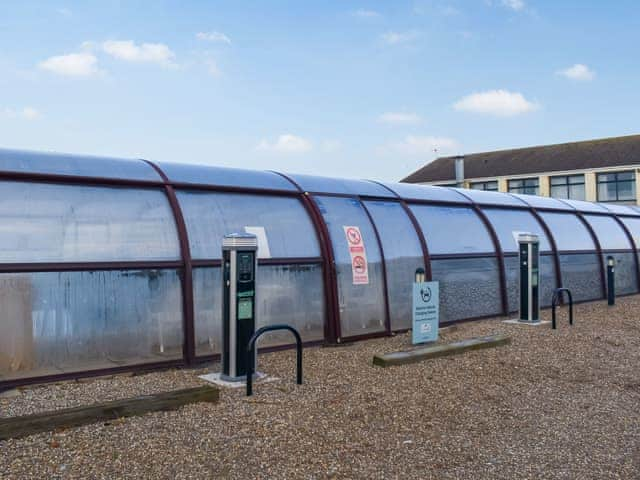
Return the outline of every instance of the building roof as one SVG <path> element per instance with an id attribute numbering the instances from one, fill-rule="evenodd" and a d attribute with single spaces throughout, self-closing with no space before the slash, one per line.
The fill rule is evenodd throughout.
<path id="1" fill-rule="evenodd" d="M 640 164 L 640 135 L 626 136 L 542 146 L 497 151 L 464 155 L 464 164 L 465 178 L 482 178 L 559 171 L 566 171 Z M 401 182 L 416 183 L 455 180 L 455 156 L 438 158 L 401 180 Z"/>

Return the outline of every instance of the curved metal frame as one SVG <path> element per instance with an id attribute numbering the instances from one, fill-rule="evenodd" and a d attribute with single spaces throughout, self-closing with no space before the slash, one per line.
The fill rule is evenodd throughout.
<path id="1" fill-rule="evenodd" d="M 295 191 L 278 189 L 172 182 L 160 167 L 148 160 L 141 160 L 153 168 L 161 180 L 139 180 L 56 174 L 0 171 L 0 180 L 21 182 L 130 188 L 134 187 L 164 191 L 175 220 L 181 257 L 179 261 L 71 262 L 0 264 L 0 273 L 145 269 L 174 269 L 181 272 L 184 334 L 183 358 L 147 364 L 135 364 L 119 367 L 18 379 L 0 382 L 0 389 L 31 383 L 101 375 L 109 373 L 170 367 L 193 363 L 211 356 L 197 357 L 195 350 L 195 329 L 193 287 L 193 269 L 197 267 L 219 267 L 220 260 L 195 260 L 191 258 L 190 243 L 183 214 L 175 191 L 179 189 L 294 197 L 302 203 L 314 227 L 322 257 L 296 258 L 278 258 L 263 260 L 261 264 L 283 265 L 300 263 L 321 264 L 323 268 L 323 281 L 326 306 L 325 341 L 332 343 L 381 336 L 378 332 L 342 339 L 334 252 L 327 226 L 311 193 L 305 191 L 291 178 L 279 172 L 272 172 L 283 177 L 295 187 Z M 474 210 L 485 226 L 494 244 L 494 253 L 479 256 L 498 258 L 501 300 L 503 313 L 508 313 L 508 303 L 504 254 L 492 224 L 480 207 L 514 210 L 522 209 L 531 212 L 540 224 L 549 240 L 553 254 L 557 287 L 563 288 L 560 254 L 554 235 L 540 214 L 543 211 L 573 213 L 586 225 L 594 244 L 594 251 L 600 259 L 600 272 L 603 295 L 606 290 L 603 252 L 598 238 L 581 211 L 569 205 L 564 209 L 534 207 L 522 200 L 522 205 L 499 205 L 475 201 L 461 192 L 456 192 L 470 203 L 406 198 L 401 197 L 384 184 L 373 182 L 383 187 L 394 197 L 314 192 L 319 195 L 354 198 L 358 199 L 371 223 L 380 249 L 385 293 L 386 335 L 391 331 L 385 256 L 378 228 L 363 200 L 379 200 L 399 203 L 409 218 L 421 245 L 427 278 L 432 279 L 431 257 L 426 239 L 409 204 L 464 206 Z M 609 212 L 588 212 L 590 214 L 613 217 L 623 229 L 635 254 L 637 285 L 640 290 L 640 260 L 631 233 L 619 217 L 634 216 Z M 475 255 L 454 254 L 434 256 L 438 258 L 469 258 Z"/>
<path id="2" fill-rule="evenodd" d="M 598 258 L 601 284 L 602 298 L 606 298 L 606 275 L 603 258 L 603 252 L 598 238 L 593 229 L 589 223 L 584 217 L 583 212 L 575 212 L 576 215 L 584 225 L 587 229 L 591 237 L 595 247 Z"/>

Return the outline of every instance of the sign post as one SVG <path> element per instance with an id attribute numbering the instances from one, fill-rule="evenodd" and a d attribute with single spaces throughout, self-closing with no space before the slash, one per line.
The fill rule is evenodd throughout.
<path id="1" fill-rule="evenodd" d="M 418 269 L 416 272 L 416 280 L 413 284 L 413 307 L 412 336 L 412 343 L 417 344 L 437 341 L 438 337 L 439 321 L 439 283 L 434 281 L 430 282 L 424 281 L 424 270 Z"/>

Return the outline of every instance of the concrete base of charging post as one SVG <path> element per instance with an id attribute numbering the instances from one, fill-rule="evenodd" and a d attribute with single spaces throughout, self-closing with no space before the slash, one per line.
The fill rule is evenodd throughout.
<path id="1" fill-rule="evenodd" d="M 523 321 L 519 319 L 511 319 L 509 320 L 503 320 L 503 323 L 509 324 L 520 325 L 534 326 L 538 326 L 550 323 L 550 321 L 541 321 L 533 322 Z"/>
<path id="2" fill-rule="evenodd" d="M 506 345 L 510 343 L 510 338 L 505 335 L 494 335 L 492 336 L 479 337 L 443 345 L 437 345 L 415 349 L 408 351 L 395 352 L 379 355 L 375 355 L 373 359 L 373 364 L 382 367 L 387 367 L 417 363 L 425 360 L 453 355 L 460 354 L 469 351 L 496 347 Z"/>

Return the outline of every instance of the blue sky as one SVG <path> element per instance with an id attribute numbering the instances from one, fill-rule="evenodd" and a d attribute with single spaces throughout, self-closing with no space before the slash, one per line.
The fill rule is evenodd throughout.
<path id="1" fill-rule="evenodd" d="M 453 154 L 639 133 L 640 66 L 636 60 L 640 34 L 637 24 L 640 8 L 636 1 L 449 0 L 381 1 L 134 1 L 0 1 L 0 147 L 106 155 L 340 176 L 398 180 L 440 154 Z"/>

